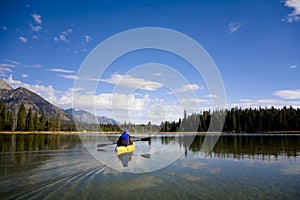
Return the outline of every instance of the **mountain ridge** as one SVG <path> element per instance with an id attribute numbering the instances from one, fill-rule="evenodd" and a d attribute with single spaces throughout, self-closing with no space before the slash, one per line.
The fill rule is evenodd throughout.
<path id="1" fill-rule="evenodd" d="M 115 125 L 118 123 L 114 119 L 101 116 L 101 117 L 93 115 L 93 114 L 83 110 L 76 110 L 72 108 L 66 109 L 65 110 L 54 105 L 36 93 L 24 87 L 19 87 L 15 89 L 4 81 L 5 80 L 0 79 L 0 101 L 3 101 L 6 106 L 13 114 L 13 120 L 16 121 L 18 112 L 22 102 L 23 103 L 27 111 L 31 108 L 33 112 L 38 112 L 39 116 L 44 111 L 45 116 L 48 120 L 51 117 L 55 117 L 60 113 L 61 120 L 66 122 L 70 122 L 75 121 L 86 123 L 91 123 L 110 124 Z"/>

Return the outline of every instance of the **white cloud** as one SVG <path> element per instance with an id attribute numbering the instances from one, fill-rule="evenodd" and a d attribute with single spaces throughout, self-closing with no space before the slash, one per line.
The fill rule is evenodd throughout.
<path id="1" fill-rule="evenodd" d="M 243 24 L 239 22 L 233 23 L 232 21 L 231 24 L 230 22 L 228 26 L 229 30 L 229 33 L 232 34 L 236 32 L 237 30 L 238 32 L 238 30 Z"/>
<path id="2" fill-rule="evenodd" d="M 34 25 L 30 23 L 30 26 L 33 31 L 37 32 L 42 29 L 42 26 L 38 25 Z"/>
<path id="3" fill-rule="evenodd" d="M 37 35 L 33 35 L 32 38 L 34 39 L 38 39 L 38 36 Z"/>
<path id="4" fill-rule="evenodd" d="M 214 94 L 209 94 L 204 96 L 206 98 L 218 98 L 218 96 Z"/>
<path id="5" fill-rule="evenodd" d="M 85 38 L 85 42 L 88 43 L 92 40 L 92 37 L 88 35 L 85 35 L 84 38 Z"/>
<path id="6" fill-rule="evenodd" d="M 71 70 L 62 69 L 58 68 L 52 68 L 48 70 L 51 71 L 56 72 L 69 73 L 75 73 L 75 71 Z"/>
<path id="7" fill-rule="evenodd" d="M 58 37 L 54 37 L 54 41 L 57 42 L 59 42 L 59 38 Z"/>
<path id="8" fill-rule="evenodd" d="M 37 24 L 41 24 L 42 22 L 41 16 L 38 14 L 35 13 L 31 15 L 34 20 Z"/>
<path id="9" fill-rule="evenodd" d="M 28 76 L 28 74 L 23 74 L 21 75 L 23 78 L 27 78 Z"/>
<path id="10" fill-rule="evenodd" d="M 300 1 L 298 0 L 286 0 L 285 2 L 285 6 L 293 9 L 293 11 L 287 15 L 286 15 L 284 20 L 283 18 L 283 21 L 292 22 L 299 21 L 300 19 Z"/>
<path id="11" fill-rule="evenodd" d="M 295 65 L 290 65 L 289 67 L 290 69 L 294 69 L 298 67 Z"/>
<path id="12" fill-rule="evenodd" d="M 144 95 L 141 97 L 139 97 L 134 94 L 129 94 L 129 95 L 117 93 L 107 93 L 95 94 L 92 92 L 87 92 L 86 94 L 82 94 L 70 89 L 59 99 L 57 99 L 56 104 L 62 107 L 67 108 L 72 106 L 72 102 L 73 98 L 76 99 L 74 106 L 77 109 L 93 110 L 95 107 L 98 110 L 105 110 L 109 109 L 118 112 L 118 110 L 124 110 L 130 112 L 135 111 L 141 111 L 145 109 L 145 105 L 150 101 L 148 95 Z"/>
<path id="13" fill-rule="evenodd" d="M 205 88 L 202 86 L 197 85 L 199 84 L 187 84 L 183 85 L 180 89 L 179 87 L 178 92 L 183 92 L 192 91 L 199 90 Z"/>
<path id="14" fill-rule="evenodd" d="M 57 42 L 59 41 L 66 42 L 66 43 L 70 41 L 67 39 L 67 36 L 74 31 L 70 28 L 66 30 L 61 33 L 58 37 L 54 37 L 54 41 Z"/>
<path id="15" fill-rule="evenodd" d="M 68 42 L 67 38 L 66 40 L 66 35 L 62 34 L 59 36 L 59 39 L 64 42 Z"/>
<path id="16" fill-rule="evenodd" d="M 156 73 L 153 74 L 153 75 L 158 77 L 162 76 L 162 73 L 158 72 Z"/>
<path id="17" fill-rule="evenodd" d="M 21 63 L 17 61 L 6 59 L 6 61 L 15 65 L 21 65 Z"/>
<path id="18" fill-rule="evenodd" d="M 229 109 L 236 107 L 247 108 L 252 108 L 267 107 L 269 108 L 273 106 L 276 108 L 281 108 L 285 106 L 292 106 L 296 108 L 300 108 L 300 101 L 291 100 L 275 99 L 259 99 L 255 100 L 251 99 L 240 99 L 239 102 L 236 102 L 228 104 L 227 107 Z"/>
<path id="19" fill-rule="evenodd" d="M 181 102 L 186 105 L 190 105 L 202 103 L 207 103 L 208 101 L 208 100 L 196 98 L 189 98 L 185 99 L 181 99 Z"/>
<path id="20" fill-rule="evenodd" d="M 27 38 L 26 38 L 22 36 L 20 36 L 19 39 L 21 42 L 26 43 L 27 43 Z"/>
<path id="21" fill-rule="evenodd" d="M 14 67 L 12 68 L 17 67 L 13 64 L 7 63 L 2 63 L 1 62 L 0 67 Z"/>
<path id="22" fill-rule="evenodd" d="M 287 99 L 300 99 L 300 89 L 295 89 L 293 90 L 281 90 L 274 92 L 274 95 L 280 97 L 278 98 Z"/>
<path id="23" fill-rule="evenodd" d="M 22 82 L 18 80 L 13 80 L 13 78 L 12 74 L 6 79 L 4 79 L 4 81 L 15 88 L 20 87 L 24 87 L 40 95 L 44 98 L 53 103 L 55 103 L 56 99 L 57 99 L 55 95 L 56 91 L 54 89 L 51 85 L 49 86 L 40 85 L 36 84 L 32 85 L 25 83 Z"/>
<path id="24" fill-rule="evenodd" d="M 7 72 L 8 73 L 12 73 L 12 70 L 9 68 L 5 67 L 1 67 L 1 64 L 0 66 L 0 76 L 4 76 L 5 78 Z"/>
<path id="25" fill-rule="evenodd" d="M 250 102 L 251 100 L 252 99 L 242 98 L 244 99 L 239 99 L 240 102 Z"/>
<path id="26" fill-rule="evenodd" d="M 75 75 L 62 75 L 60 76 L 67 79 L 78 80 L 79 78 L 79 77 Z"/>
<path id="27" fill-rule="evenodd" d="M 32 68 L 39 68 L 43 67 L 42 65 L 38 64 L 25 64 L 12 60 L 10 60 L 6 59 L 6 61 L 7 63 L 0 64 L 0 66 L 3 65 L 1 66 L 13 67 L 17 67 Z"/>
<path id="28" fill-rule="evenodd" d="M 161 83 L 149 81 L 141 78 L 131 77 L 133 76 L 127 75 L 114 74 L 108 79 L 101 79 L 101 81 L 120 86 L 132 88 L 137 88 L 145 90 L 154 91 L 164 86 Z"/>

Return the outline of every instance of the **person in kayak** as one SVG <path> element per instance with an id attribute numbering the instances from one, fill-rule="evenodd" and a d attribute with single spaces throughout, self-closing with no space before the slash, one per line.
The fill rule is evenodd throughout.
<path id="1" fill-rule="evenodd" d="M 119 138 L 117 142 L 117 146 L 123 146 L 132 145 L 133 143 L 132 139 L 128 132 L 128 130 L 124 130 L 124 131 Z"/>

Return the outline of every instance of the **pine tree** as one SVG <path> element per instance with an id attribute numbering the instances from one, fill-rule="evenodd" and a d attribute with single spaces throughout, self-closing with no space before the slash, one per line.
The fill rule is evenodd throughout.
<path id="1" fill-rule="evenodd" d="M 48 122 L 48 131 L 50 131 L 54 132 L 55 130 L 54 122 L 54 118 L 52 117 L 51 116 Z"/>
<path id="2" fill-rule="evenodd" d="M 61 118 L 59 113 L 58 112 L 56 119 L 56 125 L 55 123 L 56 127 L 56 131 L 60 131 L 61 127 Z"/>
<path id="3" fill-rule="evenodd" d="M 30 108 L 27 114 L 26 121 L 26 129 L 24 130 L 29 131 L 34 131 L 34 126 L 32 113 L 32 109 Z"/>
<path id="4" fill-rule="evenodd" d="M 20 107 L 18 112 L 17 125 L 17 130 L 20 131 L 24 131 L 26 127 L 26 110 L 23 102 Z"/>
<path id="5" fill-rule="evenodd" d="M 7 115 L 6 108 L 4 102 L 1 102 L 0 105 L 0 131 L 4 131 L 5 129 L 7 119 Z"/>
<path id="6" fill-rule="evenodd" d="M 39 117 L 37 111 L 36 111 L 33 118 L 34 128 L 35 131 L 41 131 L 41 125 Z"/>
<path id="7" fill-rule="evenodd" d="M 47 122 L 44 111 L 43 109 L 42 112 L 40 119 L 40 129 L 41 131 L 45 131 L 47 128 L 47 126 L 46 122 Z"/>

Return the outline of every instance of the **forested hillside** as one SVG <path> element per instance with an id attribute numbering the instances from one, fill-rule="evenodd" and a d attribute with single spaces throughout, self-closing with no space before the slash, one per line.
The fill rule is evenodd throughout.
<path id="1" fill-rule="evenodd" d="M 0 101 L 0 131 L 11 131 L 16 127 L 15 131 L 81 131 L 85 130 L 92 131 L 120 131 L 125 128 L 133 132 L 192 132 L 190 131 L 204 132 L 208 131 L 210 124 L 213 115 L 220 116 L 220 111 L 215 112 L 205 111 L 200 114 L 195 113 L 190 115 L 184 114 L 183 119 L 171 122 L 167 121 L 163 122 L 159 125 L 153 125 L 149 122 L 147 125 L 141 124 L 138 125 L 130 123 L 126 123 L 119 126 L 112 124 L 100 124 L 77 123 L 76 125 L 72 122 L 63 122 L 59 114 L 46 118 L 43 112 L 39 113 L 30 109 L 26 111 L 24 104 L 21 105 L 18 111 L 17 120 L 15 125 L 13 124 L 12 113 L 6 108 L 4 103 Z M 272 107 L 270 108 L 247 109 L 235 108 L 225 111 L 226 113 L 225 122 L 223 128 L 223 132 L 245 132 L 252 133 L 259 132 L 282 131 L 300 131 L 300 108 L 284 107 L 280 109 Z"/>
<path id="2" fill-rule="evenodd" d="M 272 107 L 270 108 L 261 108 L 255 109 L 249 108 L 245 109 L 237 108 L 233 108 L 230 110 L 226 110 L 226 115 L 225 122 L 223 128 L 223 132 L 257 132 L 280 131 L 300 131 L 300 109 L 298 108 L 296 109 L 292 107 L 284 107 L 279 109 Z M 208 129 L 212 115 L 218 115 L 218 112 L 213 112 L 205 111 L 201 114 L 184 115 L 185 117 L 177 122 L 163 122 L 161 125 L 161 131 L 165 132 L 184 131 L 193 131 L 187 129 L 190 127 L 195 127 L 195 124 L 199 124 L 198 125 L 197 131 L 200 132 L 204 131 L 205 133 Z"/>

